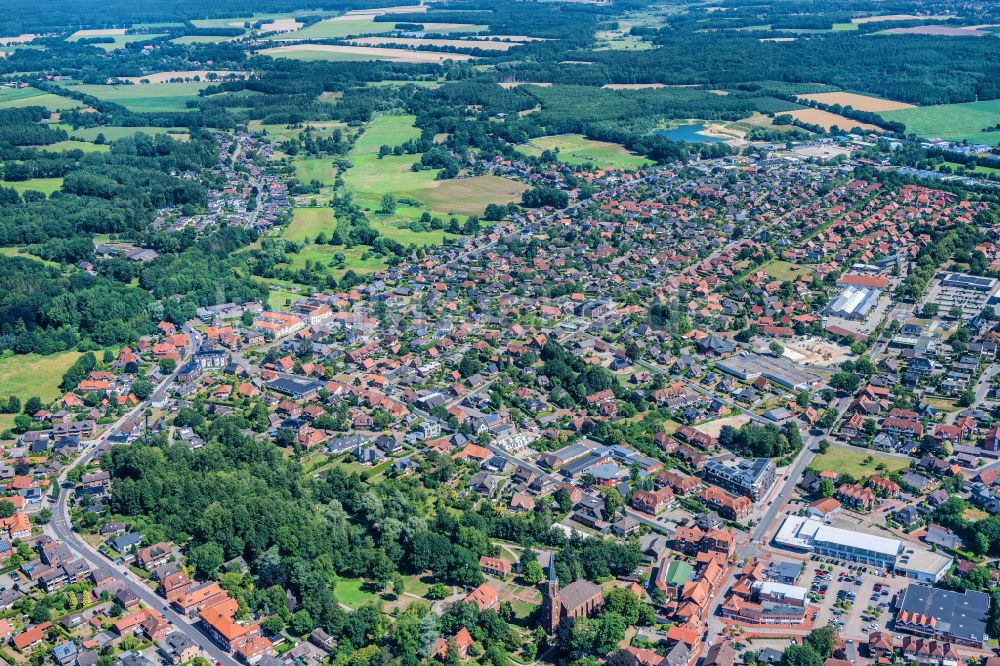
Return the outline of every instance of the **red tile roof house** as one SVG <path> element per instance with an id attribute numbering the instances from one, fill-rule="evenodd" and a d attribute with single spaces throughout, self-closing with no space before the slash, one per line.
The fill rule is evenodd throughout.
<path id="1" fill-rule="evenodd" d="M 140 565 L 148 571 L 152 570 L 168 561 L 172 555 L 172 545 L 166 542 L 161 542 L 141 549 L 137 555 L 137 559 Z"/>
<path id="2" fill-rule="evenodd" d="M 16 649 L 22 653 L 45 640 L 48 631 L 52 626 L 52 622 L 46 622 L 30 628 L 22 633 L 13 636 L 12 643 Z"/>
<path id="3" fill-rule="evenodd" d="M 486 583 L 483 583 L 464 598 L 463 601 L 467 603 L 475 603 L 478 607 L 480 611 L 496 606 L 499 601 L 499 595 L 496 589 Z"/>
<path id="4" fill-rule="evenodd" d="M 500 578 L 506 577 L 511 571 L 511 564 L 499 558 L 494 558 L 482 556 L 479 562 L 481 570 L 485 573 Z"/>

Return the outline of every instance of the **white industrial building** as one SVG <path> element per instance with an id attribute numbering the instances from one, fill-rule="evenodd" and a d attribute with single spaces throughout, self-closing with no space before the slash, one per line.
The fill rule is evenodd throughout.
<path id="1" fill-rule="evenodd" d="M 882 292 L 880 289 L 864 286 L 851 284 L 844 287 L 840 293 L 825 309 L 826 315 L 852 320 L 864 320 L 876 305 Z"/>

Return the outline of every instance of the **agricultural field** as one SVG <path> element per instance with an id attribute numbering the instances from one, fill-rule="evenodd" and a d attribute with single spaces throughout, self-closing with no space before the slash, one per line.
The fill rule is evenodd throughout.
<path id="1" fill-rule="evenodd" d="M 894 111 L 902 109 L 915 108 L 914 105 L 879 98 L 866 95 L 844 92 L 826 92 L 801 95 L 801 99 L 818 102 L 829 105 L 850 106 L 856 110 L 874 112 Z"/>
<path id="2" fill-rule="evenodd" d="M 831 446 L 827 452 L 816 457 L 811 466 L 818 470 L 832 471 L 841 474 L 848 474 L 857 479 L 878 473 L 875 467 L 880 464 L 884 464 L 888 472 L 905 469 L 909 464 L 909 459 L 881 455 L 874 451 L 863 451 L 835 446 Z M 863 462 L 868 458 L 873 459 L 868 463 Z"/>
<path id="3" fill-rule="evenodd" d="M 0 89 L 0 108 L 22 108 L 28 106 L 42 106 L 54 111 L 75 108 L 82 106 L 80 102 L 63 96 L 44 92 L 36 88 L 6 88 Z"/>
<path id="4" fill-rule="evenodd" d="M 246 78 L 247 73 L 228 70 L 173 70 L 139 76 L 129 77 L 117 77 L 118 80 L 138 85 L 143 85 L 161 83 L 167 83 L 174 79 L 194 80 L 196 78 L 202 81 L 212 82 L 227 78 Z"/>
<path id="5" fill-rule="evenodd" d="M 339 39 L 364 35 L 377 35 L 390 33 L 396 30 L 396 24 L 391 22 L 375 22 L 371 17 L 343 15 L 345 16 L 324 20 L 297 31 L 269 36 L 272 41 L 331 39 Z M 434 22 L 421 22 L 426 33 L 476 33 L 488 31 L 490 26 L 484 25 Z"/>
<path id="6" fill-rule="evenodd" d="M 135 112 L 172 112 L 188 110 L 187 101 L 198 97 L 198 92 L 212 84 L 206 81 L 200 82 L 170 83 L 155 83 L 139 85 L 125 85 L 121 86 L 111 85 L 82 84 L 73 87 L 74 91 L 94 96 L 102 100 L 117 103 Z"/>
<path id="7" fill-rule="evenodd" d="M 135 127 L 113 126 L 101 126 L 75 129 L 65 127 L 71 136 L 86 141 L 94 141 L 99 135 L 103 134 L 106 140 L 110 141 L 142 133 L 152 136 L 159 134 L 166 134 L 175 138 L 180 138 L 188 136 L 188 130 L 181 128 L 172 128 L 145 126 Z"/>
<path id="8" fill-rule="evenodd" d="M 936 105 L 884 112 L 880 114 L 888 120 L 903 122 L 908 132 L 927 138 L 940 138 L 953 141 L 967 140 L 972 143 L 995 145 L 1000 144 L 1000 132 L 983 132 L 985 128 L 996 126 L 1000 121 L 1000 100 L 985 101 L 956 104 Z"/>
<path id="9" fill-rule="evenodd" d="M 331 209 L 326 207 L 300 207 L 293 209 L 293 220 L 283 233 L 284 238 L 300 242 L 306 238 L 314 239 L 322 231 L 329 233 L 333 228 L 335 224 Z"/>
<path id="10" fill-rule="evenodd" d="M 806 108 L 785 113 L 793 118 L 805 123 L 812 125 L 817 125 L 828 130 L 836 126 L 842 130 L 846 131 L 856 128 L 867 131 L 877 131 L 880 129 L 873 125 L 856 121 L 833 113 L 818 109 Z"/>
<path id="11" fill-rule="evenodd" d="M 304 123 L 302 127 L 290 127 L 285 124 L 265 124 L 257 120 L 251 120 L 248 124 L 248 128 L 254 132 L 265 132 L 272 142 L 278 142 L 297 137 L 309 127 L 312 131 L 313 136 L 326 137 L 332 134 L 335 129 L 347 129 L 346 123 L 338 121 L 316 121 Z M 321 101 L 335 101 L 335 99 L 324 100 L 321 95 Z"/>
<path id="12" fill-rule="evenodd" d="M 390 60 L 411 63 L 440 63 L 450 60 L 456 61 L 470 60 L 472 56 L 456 53 L 411 50 L 402 48 L 393 48 L 341 45 L 311 44 L 294 44 L 264 49 L 258 52 L 261 55 L 307 61 L 349 61 Z"/>
<path id="13" fill-rule="evenodd" d="M 59 177 L 53 178 L 37 178 L 20 181 L 4 181 L 0 180 L 0 186 L 12 188 L 22 194 L 26 191 L 31 190 L 40 192 L 49 195 L 58 190 L 62 187 L 63 178 Z"/>
<path id="14" fill-rule="evenodd" d="M 103 30 L 99 29 L 97 30 L 82 30 L 78 31 L 69 37 L 67 41 L 78 41 L 82 39 L 98 37 L 103 38 L 111 38 L 113 42 L 92 44 L 96 47 L 106 51 L 111 51 L 123 48 L 129 43 L 144 42 L 165 36 L 167 33 L 151 33 L 125 34 L 125 29 L 109 29 Z"/>
<path id="15" fill-rule="evenodd" d="M 486 39 L 447 39 L 429 38 L 425 39 L 388 36 L 384 37 L 365 37 L 352 40 L 354 44 L 371 46 L 386 45 L 400 45 L 408 47 L 433 46 L 437 47 L 472 48 L 494 51 L 505 51 L 517 46 L 523 46 L 524 42 L 504 41 L 498 41 Z"/>
<path id="16" fill-rule="evenodd" d="M 295 168 L 295 175 L 301 182 L 310 182 L 315 179 L 324 186 L 331 186 L 334 181 L 334 176 L 332 162 L 332 158 L 328 157 L 297 157 L 292 161 Z"/>
<path id="17" fill-rule="evenodd" d="M 172 43 L 181 45 L 200 44 L 212 44 L 235 40 L 235 37 L 216 35 L 186 35 L 170 40 Z"/>
<path id="18" fill-rule="evenodd" d="M 421 190 L 401 193 L 405 196 L 420 199 L 428 209 L 448 214 L 465 215 L 480 215 L 488 203 L 507 203 L 519 200 L 522 193 L 528 188 L 519 182 L 493 175 L 485 175 L 463 178 L 435 181 L 432 187 Z"/>
<path id="19" fill-rule="evenodd" d="M 571 164 L 581 164 L 590 162 L 601 168 L 624 168 L 628 169 L 639 168 L 650 164 L 649 160 L 631 153 L 620 145 L 608 142 L 590 140 L 579 134 L 566 134 L 566 135 L 533 138 L 530 143 L 518 145 L 518 150 L 526 155 L 537 156 L 546 150 L 559 150 L 559 160 Z"/>

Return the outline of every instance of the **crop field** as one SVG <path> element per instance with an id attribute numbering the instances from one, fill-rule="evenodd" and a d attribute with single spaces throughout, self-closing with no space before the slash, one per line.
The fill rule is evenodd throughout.
<path id="1" fill-rule="evenodd" d="M 818 109 L 808 108 L 787 112 L 787 115 L 808 124 L 817 125 L 828 130 L 835 126 L 845 131 L 850 130 L 856 127 L 862 130 L 875 131 L 880 129 L 873 125 L 856 121 L 849 118 Z"/>
<path id="2" fill-rule="evenodd" d="M 74 86 L 73 90 L 116 103 L 136 112 L 171 112 L 188 110 L 185 104 L 188 100 L 197 98 L 200 90 L 212 84 L 203 80 L 202 82 L 168 83 L 154 83 L 142 85 L 125 85 L 121 86 L 109 85 L 83 84 Z"/>
<path id="3" fill-rule="evenodd" d="M 427 46 L 477 49 L 495 51 L 505 51 L 517 46 L 523 46 L 524 42 L 504 41 L 499 41 L 484 39 L 446 39 L 426 38 L 428 39 L 387 36 L 385 37 L 365 37 L 352 40 L 354 44 L 375 46 L 384 44 L 411 47 Z"/>
<path id="4" fill-rule="evenodd" d="M 47 195 L 51 194 L 61 188 L 63 183 L 63 178 L 59 177 L 53 178 L 37 178 L 20 181 L 0 181 L 0 186 L 12 188 L 20 193 L 30 190 L 41 192 Z"/>
<path id="5" fill-rule="evenodd" d="M 191 80 L 196 77 L 202 81 L 207 81 L 212 82 L 212 74 L 217 79 L 230 78 L 234 76 L 240 78 L 244 78 L 248 75 L 243 72 L 237 72 L 229 70 L 184 70 L 182 71 L 174 70 L 140 76 L 130 77 L 117 77 L 122 81 L 127 81 L 133 84 L 141 85 L 161 83 L 167 83 L 174 79 L 184 79 Z"/>
<path id="6" fill-rule="evenodd" d="M 533 156 L 538 156 L 545 150 L 559 150 L 559 160 L 571 164 L 581 164 L 590 162 L 601 168 L 622 168 L 631 169 L 649 165 L 649 160 L 631 153 L 620 145 L 608 142 L 590 140 L 579 134 L 560 135 L 534 138 L 527 144 L 522 144 L 517 147 L 520 152 Z"/>
<path id="7" fill-rule="evenodd" d="M 397 23 L 372 21 L 372 17 L 343 15 L 345 16 L 324 20 L 292 33 L 286 33 L 270 36 L 269 39 L 278 41 L 320 39 L 337 39 L 363 35 L 376 35 L 395 32 Z M 470 33 L 485 32 L 490 28 L 486 25 L 432 22 L 420 22 L 424 27 L 424 32 L 433 33 Z"/>
<path id="8" fill-rule="evenodd" d="M 79 30 L 68 38 L 67 41 L 78 41 L 82 39 L 98 37 L 109 37 L 114 41 L 109 43 L 99 43 L 92 45 L 109 52 L 110 51 L 120 49 L 129 43 L 148 41 L 165 36 L 166 33 L 155 33 L 125 34 L 125 29 L 97 29 L 93 30 Z"/>
<path id="9" fill-rule="evenodd" d="M 322 231 L 329 233 L 333 228 L 335 223 L 331 208 L 325 207 L 300 207 L 293 209 L 293 220 L 283 234 L 285 238 L 296 241 L 301 241 L 307 238 L 314 239 Z"/>
<path id="10" fill-rule="evenodd" d="M 391 60 L 410 63 L 440 63 L 449 60 L 457 61 L 469 60 L 473 57 L 465 54 L 376 47 L 316 44 L 293 44 L 265 49 L 258 52 L 263 55 L 309 61 L 324 60 Z"/>
<path id="11" fill-rule="evenodd" d="M 905 123 L 908 132 L 927 138 L 939 138 L 955 141 L 967 140 L 971 142 L 992 145 L 1000 145 L 1000 132 L 984 132 L 984 128 L 996 126 L 1000 121 L 1000 99 L 970 103 L 927 106 L 880 113 L 884 118 Z"/>
<path id="12" fill-rule="evenodd" d="M 852 22 L 858 24 L 878 22 L 917 20 L 946 20 L 956 17 L 951 15 L 933 15 L 921 16 L 910 14 L 893 14 L 889 15 L 879 15 L 873 16 L 852 18 Z"/>
<path id="13" fill-rule="evenodd" d="M 881 455 L 876 452 L 861 451 L 833 446 L 826 453 L 818 455 L 814 460 L 811 466 L 818 470 L 825 470 L 835 472 L 839 474 L 848 474 L 856 479 L 880 473 L 874 468 L 881 463 L 885 465 L 888 472 L 904 469 L 910 464 L 907 459 Z M 873 460 L 868 463 L 863 462 L 869 457 Z"/>
<path id="14" fill-rule="evenodd" d="M 228 41 L 232 41 L 235 37 L 216 35 L 187 35 L 170 40 L 172 43 L 181 45 L 198 44 L 206 44 L 219 43 Z"/>
<path id="15" fill-rule="evenodd" d="M 802 95 L 802 99 L 818 102 L 829 105 L 850 106 L 856 110 L 874 112 L 892 111 L 902 109 L 915 108 L 914 105 L 865 95 L 845 92 L 828 92 Z"/>
<path id="16" fill-rule="evenodd" d="M 42 106 L 54 111 L 75 108 L 82 106 L 80 102 L 63 96 L 44 92 L 36 88 L 6 88 L 0 89 L 0 108 L 22 108 L 28 106 Z"/>

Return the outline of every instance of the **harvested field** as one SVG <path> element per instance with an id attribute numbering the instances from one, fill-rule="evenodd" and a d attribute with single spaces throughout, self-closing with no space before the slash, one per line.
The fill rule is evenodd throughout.
<path id="1" fill-rule="evenodd" d="M 126 28 L 109 28 L 107 29 L 89 29 L 79 30 L 72 34 L 68 39 L 69 41 L 73 41 L 85 38 L 124 35 L 126 34 Z"/>
<path id="2" fill-rule="evenodd" d="M 410 13 L 425 12 L 429 9 L 429 5 L 422 4 L 414 5 L 363 9 L 349 11 L 333 20 L 349 20 L 377 16 L 390 13 Z"/>
<path id="3" fill-rule="evenodd" d="M 501 88 L 509 89 L 514 88 L 520 86 L 530 86 L 549 87 L 553 85 L 551 82 L 502 82 L 498 84 Z"/>
<path id="4" fill-rule="evenodd" d="M 349 17 L 345 15 L 332 19 L 324 20 L 294 32 L 277 34 L 268 38 L 273 41 L 295 41 L 315 39 L 340 39 L 364 35 L 375 35 L 395 32 L 396 23 L 388 22 L 374 22 L 371 17 Z M 425 33 L 475 33 L 487 31 L 490 26 L 484 25 L 431 22 L 423 22 L 422 24 Z"/>
<path id="5" fill-rule="evenodd" d="M 895 14 L 891 15 L 883 15 L 867 17 L 851 18 L 852 23 L 860 24 L 876 22 L 898 21 L 917 20 L 945 20 L 957 17 L 949 15 L 933 15 L 921 16 L 910 14 Z"/>
<path id="6" fill-rule="evenodd" d="M 850 130 L 856 127 L 866 131 L 877 131 L 880 129 L 873 125 L 859 122 L 842 116 L 818 109 L 801 109 L 784 114 L 808 124 L 817 125 L 827 130 L 835 126 L 843 130 Z"/>
<path id="7" fill-rule="evenodd" d="M 985 37 L 991 33 L 976 29 L 975 27 L 958 27 L 939 25 L 925 25 L 921 26 L 894 28 L 884 31 L 887 34 L 931 35 L 936 36 L 961 37 Z"/>
<path id="8" fill-rule="evenodd" d="M 527 155 L 540 156 L 544 150 L 559 151 L 559 160 L 568 164 L 577 164 L 592 163 L 601 168 L 625 168 L 632 169 L 647 166 L 650 162 L 643 157 L 632 153 L 619 144 L 588 139 L 579 133 L 538 137 L 532 139 L 530 143 L 516 146 L 519 151 Z"/>
<path id="9" fill-rule="evenodd" d="M 698 431 L 716 438 L 719 436 L 723 427 L 727 426 L 738 428 L 752 420 L 750 416 L 745 414 L 741 414 L 736 416 L 728 417 L 701 424 L 694 426 Z"/>
<path id="10" fill-rule="evenodd" d="M 759 41 L 763 43 L 766 42 L 779 42 L 777 43 L 786 42 L 793 42 L 797 40 L 797 37 L 773 37 L 771 38 L 761 38 Z"/>
<path id="11" fill-rule="evenodd" d="M 276 19 L 268 23 L 262 24 L 260 28 L 260 32 L 286 32 L 298 30 L 304 26 L 304 24 L 294 18 L 285 18 L 283 19 Z"/>
<path id="12" fill-rule="evenodd" d="M 9 37 L 0 37 L 0 46 L 7 46 L 13 44 L 21 44 L 28 43 L 34 40 L 38 35 L 30 33 L 26 33 L 17 36 Z"/>
<path id="13" fill-rule="evenodd" d="M 411 63 L 440 63 L 449 60 L 459 61 L 470 60 L 472 56 L 462 54 L 373 47 L 338 45 L 295 44 L 261 50 L 258 54 L 305 60 L 324 60 L 323 54 L 330 54 L 330 60 L 345 59 L 339 56 L 349 56 L 346 59 L 363 60 L 392 60 Z M 312 54 L 304 58 L 296 54 Z"/>
<path id="14" fill-rule="evenodd" d="M 707 92 L 721 96 L 726 96 L 730 94 L 730 92 L 725 90 L 717 89 L 711 89 Z"/>
<path id="15" fill-rule="evenodd" d="M 208 74 L 215 74 L 218 79 L 231 78 L 245 78 L 249 75 L 245 72 L 240 72 L 229 70 L 186 70 L 182 71 L 170 71 L 131 77 L 117 77 L 117 80 L 139 85 L 145 84 L 168 83 L 175 79 L 193 80 L 196 76 L 203 81 L 210 81 Z M 113 81 L 109 78 L 108 83 Z"/>
<path id="16" fill-rule="evenodd" d="M 462 48 L 476 48 L 484 50 L 505 51 L 516 46 L 523 46 L 522 42 L 506 42 L 481 39 L 470 39 L 466 40 L 456 39 L 430 39 L 394 37 L 388 36 L 386 37 L 369 37 L 354 39 L 351 43 L 368 46 L 389 45 L 398 45 L 408 47 L 428 46 Z"/>
<path id="17" fill-rule="evenodd" d="M 665 84 L 659 83 L 646 83 L 644 84 L 606 84 L 601 87 L 603 88 L 613 90 L 629 90 L 652 89 L 658 89 L 666 87 Z"/>
<path id="18" fill-rule="evenodd" d="M 820 102 L 829 105 L 850 106 L 856 110 L 874 112 L 890 111 L 908 108 L 914 108 L 914 105 L 879 98 L 866 95 L 844 92 L 831 92 L 800 95 L 801 99 Z"/>

